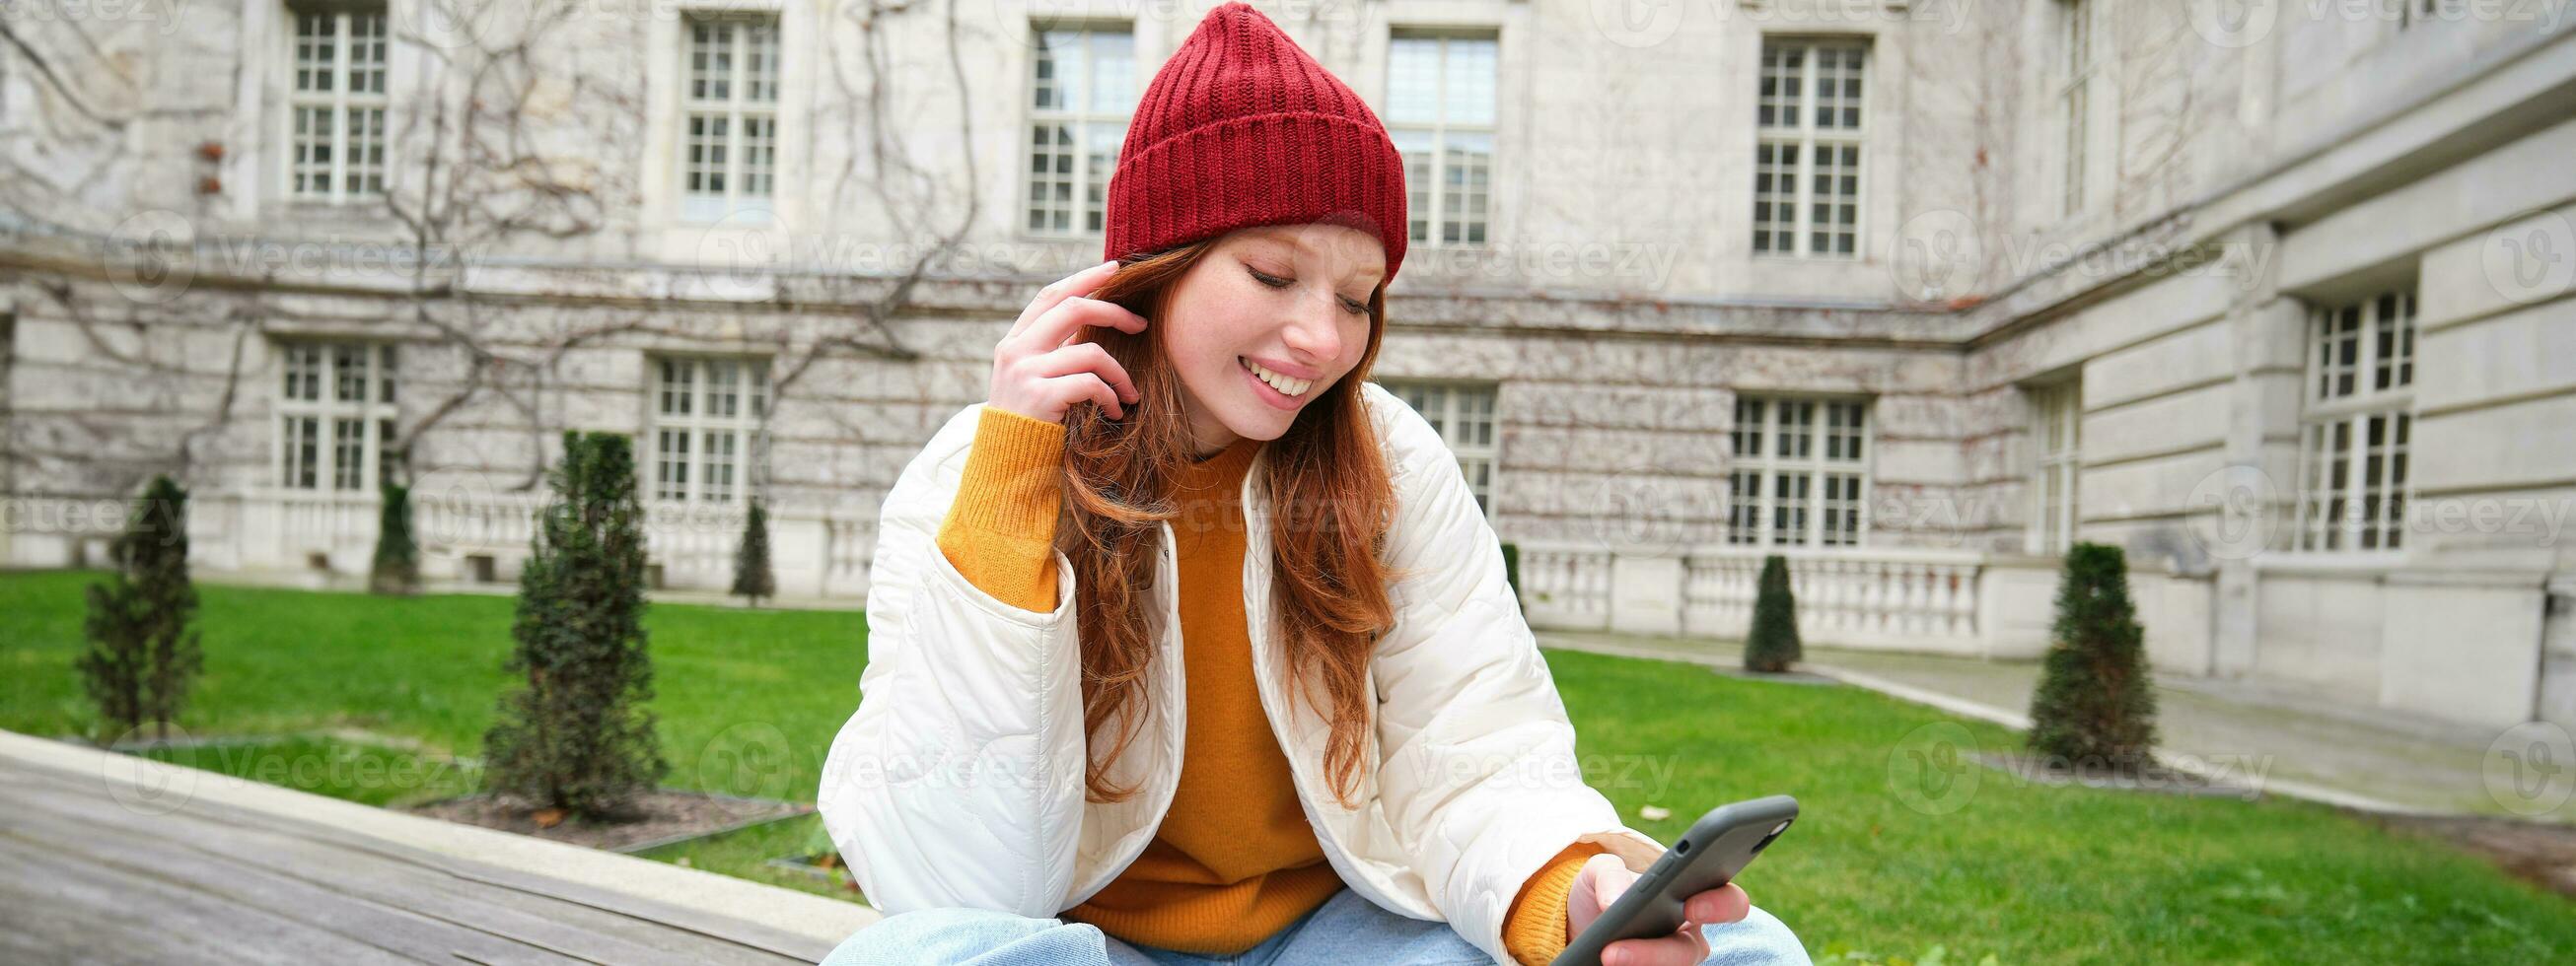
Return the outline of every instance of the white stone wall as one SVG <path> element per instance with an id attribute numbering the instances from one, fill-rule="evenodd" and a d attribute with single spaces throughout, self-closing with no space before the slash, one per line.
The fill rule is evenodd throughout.
<path id="1" fill-rule="evenodd" d="M 1890 605 L 1855 572 L 1916 595 L 1855 643 L 2016 657 L 2043 648 L 2054 559 L 2028 556 L 2036 454 L 2026 387 L 2071 376 L 2082 383 L 2079 537 L 2125 547 L 2159 667 L 2304 685 L 2391 710 L 2488 722 L 2575 718 L 2576 672 L 2565 616 L 2576 556 L 2559 528 L 2576 502 L 2575 152 L 2576 32 L 2511 13 L 2399 27 L 2344 5 L 2269 4 L 2242 25 L 2206 21 L 2206 4 L 2102 2 L 2086 132 L 2085 206 L 2067 212 L 2060 2 L 1713 0 L 1635 7 L 1498 0 L 1321 0 L 1260 5 L 1372 103 L 1385 103 L 1387 37 L 1399 30 L 1482 30 L 1500 38 L 1492 246 L 1464 251 L 1418 245 L 1389 301 L 1393 324 L 1376 376 L 1490 382 L 1498 391 L 1497 531 L 1629 578 L 1563 578 L 1626 608 L 1602 625 L 1702 629 L 1732 606 L 1722 543 L 1737 393 L 1832 395 L 1871 401 L 1869 568 L 1837 571 L 1853 628 Z M 1037 285 L 1100 257 L 1097 241 L 1031 238 L 1020 231 L 1031 24 L 1131 23 L 1143 82 L 1210 5 L 998 0 L 857 20 L 851 7 L 812 0 L 728 0 L 721 9 L 776 10 L 785 28 L 777 214 L 692 224 L 675 198 L 681 4 L 486 5 L 463 29 L 395 0 L 395 204 L 320 205 L 283 198 L 285 6 L 154 5 L 115 19 L 30 15 L 10 25 L 46 63 L 0 50 L 0 488 L 11 502 L 0 561 L 32 567 L 98 561 L 113 502 L 155 472 L 181 472 L 201 498 L 198 546 L 207 566 L 312 582 L 349 579 L 364 563 L 372 512 L 278 496 L 273 405 L 279 340 L 330 336 L 400 343 L 403 425 L 424 421 L 477 377 L 495 380 L 422 434 L 415 472 L 500 505 L 524 499 L 562 429 L 644 430 L 653 354 L 765 356 L 782 374 L 821 353 L 780 399 L 767 466 L 784 591 L 849 601 L 863 593 L 876 498 L 941 419 L 979 397 L 993 341 Z M 2360 560 L 2289 552 L 2309 306 L 2410 280 L 2419 294 L 2414 499 L 2460 515 L 2402 553 Z M 1871 43 L 1860 252 L 1848 260 L 1759 257 L 1749 251 L 1755 86 L 1765 36 L 1864 37 Z M 655 545 L 674 586 L 719 587 L 730 519 L 670 523 Z M 462 578 L 483 553 L 510 579 L 517 532 L 441 534 L 430 575 Z M 882 316 L 900 358 L 873 356 L 872 302 L 952 235 L 957 248 Z M 370 261 L 388 244 L 429 241 L 438 260 L 416 273 Z M 154 237 L 194 240 L 194 259 L 137 253 Z"/>

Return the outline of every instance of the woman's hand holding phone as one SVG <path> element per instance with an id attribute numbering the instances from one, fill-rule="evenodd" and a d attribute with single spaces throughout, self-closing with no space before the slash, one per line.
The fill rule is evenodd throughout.
<path id="1" fill-rule="evenodd" d="M 1106 350 L 1094 343 L 1075 343 L 1085 326 L 1108 325 L 1133 334 L 1143 331 L 1148 321 L 1119 305 L 1086 297 L 1112 276 L 1119 263 L 1112 260 L 1070 275 L 1044 287 L 1022 312 L 1007 335 L 997 345 L 987 404 L 1047 422 L 1061 422 L 1072 406 L 1085 401 L 1097 402 L 1115 419 L 1123 419 L 1124 405 L 1140 398 L 1127 373 Z"/>
<path id="2" fill-rule="evenodd" d="M 1687 923 L 1669 937 L 1619 940 L 1605 947 L 1602 966 L 1696 966 L 1711 953 L 1702 926 L 1740 921 L 1750 913 L 1750 898 L 1740 886 L 1731 883 L 1690 896 L 1684 906 Z M 1642 877 L 1627 868 L 1619 858 L 1607 853 L 1591 856 L 1574 880 L 1567 903 L 1568 937 L 1579 935 L 1605 910 Z"/>

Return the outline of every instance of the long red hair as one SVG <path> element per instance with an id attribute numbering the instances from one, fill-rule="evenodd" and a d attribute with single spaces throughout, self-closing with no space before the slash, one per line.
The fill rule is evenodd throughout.
<path id="1" fill-rule="evenodd" d="M 1127 262 L 1090 297 L 1119 304 L 1150 321 L 1144 332 L 1131 334 L 1106 326 L 1087 327 L 1083 340 L 1100 344 L 1125 369 L 1141 397 L 1116 421 L 1094 402 L 1070 409 L 1064 460 L 1065 511 L 1056 544 L 1073 566 L 1086 730 L 1093 739 L 1085 779 L 1089 801 L 1122 802 L 1140 789 L 1110 781 L 1110 767 L 1125 753 L 1142 726 L 1149 667 L 1164 615 L 1154 608 L 1160 524 L 1181 512 L 1172 498 L 1180 468 L 1196 457 L 1181 385 L 1162 338 L 1174 288 L 1215 242 L 1195 242 Z M 1370 334 L 1357 366 L 1302 409 L 1284 435 L 1263 445 L 1267 504 L 1246 509 L 1271 521 L 1272 602 L 1295 693 L 1313 700 L 1310 688 L 1319 684 L 1329 705 L 1315 708 L 1331 724 L 1324 765 L 1337 799 L 1352 808 L 1367 746 L 1366 670 L 1377 638 L 1393 625 L 1389 570 L 1381 555 L 1394 504 L 1391 480 L 1360 392 L 1382 344 L 1385 324 L 1383 284 L 1369 296 Z"/>

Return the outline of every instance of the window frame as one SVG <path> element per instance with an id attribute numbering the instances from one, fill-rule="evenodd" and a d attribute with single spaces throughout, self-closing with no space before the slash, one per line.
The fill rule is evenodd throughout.
<path id="1" fill-rule="evenodd" d="M 780 11 L 703 9 L 683 12 L 678 27 L 676 117 L 673 190 L 680 222 L 704 225 L 738 217 L 758 219 L 774 216 L 779 196 L 780 160 L 784 152 L 781 103 L 785 73 L 784 18 Z M 723 82 L 726 98 L 716 99 L 696 97 L 698 33 L 701 28 L 724 30 L 723 54 L 730 59 Z M 723 182 L 722 192 L 693 190 L 690 180 L 701 171 L 691 153 L 701 145 L 692 127 L 702 117 L 723 122 L 722 144 L 707 143 L 723 151 L 723 160 L 709 173 Z M 747 149 L 756 144 L 747 130 L 755 122 L 766 126 L 767 164 L 755 170 Z M 755 177 L 763 180 L 766 190 L 754 194 L 745 185 Z M 758 39 L 765 28 L 767 43 L 763 46 Z"/>
<path id="2" fill-rule="evenodd" d="M 2297 504 L 2290 546 L 2296 552 L 2342 555 L 2391 555 L 2406 551 L 2406 510 L 2414 503 L 2411 454 L 2418 313 L 2416 284 L 2409 282 L 2352 300 L 2312 306 L 2305 321 L 2302 409 L 2295 482 Z M 2335 349 L 2351 334 L 2350 363 L 2337 361 Z M 2349 316 L 2355 325 L 2347 330 L 2333 324 Z M 2369 433 L 2375 426 L 2384 430 L 2376 444 Z M 2338 380 L 2349 380 L 2350 389 L 2339 389 Z M 2386 385 L 2377 384 L 2385 369 Z"/>
<path id="3" fill-rule="evenodd" d="M 1061 240 L 1099 240 L 1105 236 L 1107 191 L 1142 89 L 1138 82 L 1137 34 L 1131 21 L 1029 23 L 1030 54 L 1019 91 L 1022 117 L 1015 219 L 1019 233 L 1030 238 Z M 1104 36 L 1125 37 L 1126 99 L 1122 111 L 1094 111 L 1092 95 L 1099 83 L 1101 58 L 1093 39 Z M 1057 97 L 1054 107 L 1038 106 L 1041 64 L 1060 66 L 1061 60 L 1049 55 L 1048 35 L 1074 36 L 1083 49 L 1081 87 L 1071 87 L 1060 73 L 1051 78 Z M 1063 157 L 1063 151 L 1080 160 L 1042 183 L 1037 170 L 1042 129 L 1053 129 L 1071 140 L 1051 144 L 1049 157 Z M 1070 196 L 1065 207 L 1036 195 L 1062 179 L 1070 179 Z M 1089 145 L 1096 134 L 1108 148 L 1095 172 Z M 1032 223 L 1064 214 L 1065 229 Z M 1087 224 L 1096 213 L 1100 227 Z M 1098 210 L 1093 209 L 1093 195 L 1098 195 Z M 1079 96 L 1068 100 L 1067 90 Z"/>
<path id="4" fill-rule="evenodd" d="M 1502 433 L 1499 383 L 1425 379 L 1378 380 L 1378 384 L 1428 420 L 1451 451 L 1471 492 L 1476 498 L 1489 523 L 1496 518 L 1494 495 L 1500 478 Z M 1468 439 L 1465 427 L 1480 417 L 1483 431 Z M 1471 399 L 1485 400 L 1480 411 L 1466 401 Z"/>
<path id="5" fill-rule="evenodd" d="M 282 155 L 277 178 L 281 195 L 292 202 L 342 206 L 370 202 L 385 198 L 392 180 L 389 139 L 391 42 L 389 4 L 283 4 L 282 56 L 284 109 L 279 119 Z M 312 109 L 331 119 L 332 130 L 321 142 L 332 158 L 317 174 L 326 190 L 307 190 L 300 182 L 311 166 L 299 153 L 308 145 L 297 123 Z M 316 69 L 329 78 L 329 91 L 304 89 L 307 64 L 302 58 L 307 18 L 318 18 L 331 24 L 331 60 Z M 353 134 L 352 117 L 366 117 L 373 139 L 363 141 Z M 362 66 L 353 59 L 361 43 L 371 42 L 375 59 Z M 372 163 L 352 164 L 353 147 L 371 148 Z M 361 24 L 372 25 L 372 34 L 361 42 L 355 30 Z M 353 190 L 350 179 L 372 177 L 372 185 Z M 361 76 L 372 81 L 368 92 L 352 91 Z"/>
<path id="6" fill-rule="evenodd" d="M 2033 465 L 2026 550 L 2035 556 L 2064 555 L 2072 546 L 2079 526 L 2083 411 L 2081 378 L 2073 377 L 2024 387 L 2031 427 Z"/>
<path id="7" fill-rule="evenodd" d="M 2098 12 L 2092 0 L 2061 0 L 2058 39 L 2057 75 L 2052 100 L 2059 114 L 2059 171 L 2061 179 L 2060 217 L 2073 217 L 2090 207 L 2091 131 L 2093 80 L 2099 71 L 2098 48 Z"/>
<path id="8" fill-rule="evenodd" d="M 1749 250 L 1754 257 L 1810 260 L 1859 261 L 1868 249 L 1867 178 L 1870 172 L 1869 132 L 1872 116 L 1870 71 L 1875 65 L 1875 39 L 1867 35 L 1762 35 L 1756 67 L 1754 138 L 1752 237 Z M 1818 204 L 1847 205 L 1852 213 L 1849 250 L 1817 251 L 1815 243 L 1819 229 L 1814 209 Z M 1841 70 L 1834 79 L 1860 83 L 1863 93 L 1854 98 L 1839 84 L 1833 101 L 1824 101 L 1818 94 L 1824 70 L 1820 54 L 1829 51 L 1859 57 L 1859 65 Z M 1853 111 L 1853 125 L 1818 126 L 1817 115 L 1828 104 Z M 1846 175 L 1853 180 L 1850 195 L 1819 193 L 1819 178 Z M 1798 62 L 1794 75 L 1774 73 L 1774 52 L 1796 52 Z M 1818 163 L 1821 149 L 1848 149 L 1854 159 L 1846 172 L 1838 156 L 1830 166 Z M 1762 85 L 1776 77 L 1795 79 L 1796 91 L 1764 93 Z M 1759 207 L 1764 204 L 1789 206 L 1789 220 L 1760 218 Z M 1776 179 L 1766 192 L 1762 180 L 1765 175 L 1794 177 L 1796 186 L 1782 192 Z M 1798 157 L 1784 165 L 1776 160 L 1783 149 L 1794 150 Z M 1775 238 L 1785 231 L 1791 246 L 1785 250 L 1776 246 Z M 1794 125 L 1777 122 L 1782 110 L 1795 120 Z M 1772 108 L 1774 120 L 1766 125 L 1761 111 Z M 1838 239 L 1842 234 L 1830 227 L 1822 230 Z"/>
<path id="9" fill-rule="evenodd" d="M 1783 548 L 1807 550 L 1849 549 L 1867 546 L 1872 520 L 1869 503 L 1876 455 L 1874 400 L 1864 397 L 1786 393 L 1744 392 L 1735 394 L 1728 435 L 1730 445 L 1725 484 L 1726 505 L 1720 537 L 1726 547 L 1764 551 Z M 1795 456 L 1780 454 L 1786 417 L 1792 406 L 1805 406 L 1805 453 Z M 1803 513 L 1799 540 L 1786 542 L 1776 539 L 1787 512 Z M 1844 459 L 1828 456 L 1842 429 L 1858 452 Z M 1782 484 L 1791 479 L 1803 480 L 1794 511 L 1781 505 L 1791 496 Z M 1830 480 L 1846 479 L 1853 491 L 1838 498 L 1829 494 Z M 1838 507 L 1850 513 L 1845 527 L 1828 528 L 1827 522 Z M 1748 408 L 1757 408 L 1758 425 L 1748 427 L 1744 419 Z M 1837 424 L 1837 412 L 1851 413 L 1854 423 Z M 1839 533 L 1846 539 L 1827 539 Z M 1749 439 L 1753 453 L 1745 453 Z"/>
<path id="10" fill-rule="evenodd" d="M 1409 245 L 1417 247 L 1471 249 L 1491 246 L 1496 236 L 1495 194 L 1501 105 L 1502 49 L 1499 29 L 1449 28 L 1395 28 L 1388 31 L 1386 97 L 1380 113 L 1407 173 Z M 1460 43 L 1489 47 L 1493 73 L 1486 89 L 1493 95 L 1482 122 L 1453 120 L 1449 87 L 1451 48 Z M 1432 76 L 1435 80 L 1430 99 L 1435 114 L 1431 121 L 1399 120 L 1395 114 L 1398 44 L 1433 44 Z M 1463 166 L 1453 155 L 1453 141 L 1483 139 L 1482 172 Z M 1408 138 L 1422 138 L 1428 143 L 1419 166 L 1404 145 Z M 1451 210 L 1453 200 L 1466 209 L 1468 197 L 1477 200 L 1472 220 Z M 1462 172 L 1457 199 L 1452 199 L 1448 176 L 1454 165 Z M 1458 240 L 1444 238 L 1450 228 L 1457 228 Z M 1471 183 L 1481 173 L 1481 186 Z"/>
<path id="11" fill-rule="evenodd" d="M 639 463 L 639 491 L 648 505 L 694 509 L 743 507 L 765 482 L 765 426 L 775 398 L 770 356 L 717 356 L 656 353 L 646 358 L 644 454 Z M 720 391 L 714 375 L 728 365 L 734 373 L 732 412 L 716 415 L 712 405 Z M 680 433 L 678 496 L 669 495 L 665 461 L 674 454 L 667 442 L 671 433 Z M 672 412 L 669 403 L 674 365 L 686 374 L 687 400 L 684 412 Z M 723 494 L 710 496 L 707 469 L 720 466 L 730 470 Z M 722 462 L 710 459 L 710 441 L 721 435 L 731 449 Z"/>
<path id="12" fill-rule="evenodd" d="M 399 419 L 399 359 L 395 343 L 332 339 L 277 339 L 272 345 L 279 363 L 272 399 L 271 479 L 277 490 L 293 493 L 331 494 L 379 492 L 388 470 Z M 359 400 L 341 400 L 339 390 L 345 377 L 343 353 L 355 350 L 366 362 L 358 376 Z M 343 430 L 350 421 L 359 424 L 355 486 L 339 485 L 349 475 L 343 463 Z M 291 386 L 301 373 L 306 373 L 315 394 L 310 398 L 299 397 Z M 312 430 L 310 456 L 299 451 L 300 429 L 309 424 Z M 312 368 L 304 369 L 298 359 L 306 351 L 314 354 Z M 313 481 L 309 486 L 300 480 L 308 474 Z"/>

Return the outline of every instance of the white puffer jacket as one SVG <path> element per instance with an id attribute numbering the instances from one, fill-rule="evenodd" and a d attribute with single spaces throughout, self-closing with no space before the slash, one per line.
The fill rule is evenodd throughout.
<path id="1" fill-rule="evenodd" d="M 883 912 L 966 906 L 1048 919 L 1101 891 L 1147 847 L 1172 799 L 1183 753 L 1185 709 L 1171 531 L 1162 530 L 1156 597 L 1167 618 L 1148 691 L 1150 714 L 1111 777 L 1142 788 L 1124 804 L 1087 804 L 1073 566 L 1058 553 L 1058 607 L 1049 614 L 1010 607 L 968 582 L 936 546 L 935 537 L 960 483 L 982 403 L 956 413 L 902 472 L 885 501 L 867 604 L 870 656 L 859 682 L 865 697 L 832 744 L 820 788 L 820 814 L 866 896 Z M 1564 706 L 1509 589 L 1499 544 L 1444 442 L 1426 419 L 1374 382 L 1361 385 L 1392 474 L 1398 506 L 1386 554 L 1394 568 L 1421 568 L 1391 589 L 1398 620 L 1372 659 L 1373 742 L 1355 810 L 1336 802 L 1321 767 L 1328 724 L 1307 701 L 1291 701 L 1271 609 L 1270 513 L 1246 512 L 1244 605 L 1261 698 L 1328 860 L 1349 887 L 1384 908 L 1415 919 L 1442 921 L 1505 964 L 1502 926 L 1514 894 L 1553 855 L 1575 841 L 1596 841 L 1641 872 L 1664 852 L 1662 843 L 1626 827 L 1607 798 L 1583 783 Z M 1263 455 L 1246 475 L 1243 506 L 1264 509 Z"/>

